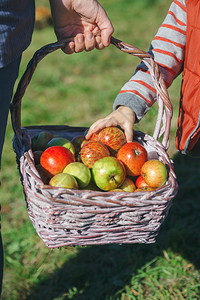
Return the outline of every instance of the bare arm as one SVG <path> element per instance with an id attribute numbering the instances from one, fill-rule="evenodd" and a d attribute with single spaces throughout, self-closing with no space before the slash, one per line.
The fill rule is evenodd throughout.
<path id="1" fill-rule="evenodd" d="M 94 132 L 96 132 L 105 127 L 113 126 L 117 126 L 118 125 L 124 130 L 127 142 L 132 142 L 133 138 L 133 128 L 135 121 L 135 114 L 131 108 L 124 106 L 120 106 L 114 111 L 106 117 L 97 121 L 93 123 L 88 132 L 86 136 L 88 140 Z"/>
<path id="2" fill-rule="evenodd" d="M 132 128 L 135 122 L 140 121 L 145 114 L 156 100 L 156 90 L 151 76 L 145 64 L 141 63 L 137 68 L 136 71 L 131 78 L 122 88 L 120 92 L 115 99 L 113 107 L 114 111 L 104 119 L 95 122 L 91 127 L 86 137 L 89 138 L 91 133 L 99 130 L 104 126 L 119 125 L 125 130 L 127 141 L 131 140 L 133 131 Z M 150 53 L 158 64 L 160 69 L 164 76 L 165 82 L 168 88 L 175 78 L 182 70 L 184 60 L 186 36 L 186 21 L 187 23 L 185 4 L 184 0 L 174 1 L 171 5 L 168 13 L 163 23 L 159 29 L 151 44 Z M 175 29 L 166 30 L 166 27 Z M 176 18 L 172 17 L 173 14 Z"/>

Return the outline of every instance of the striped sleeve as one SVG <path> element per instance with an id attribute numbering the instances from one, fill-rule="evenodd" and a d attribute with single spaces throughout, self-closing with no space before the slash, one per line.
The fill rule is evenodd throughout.
<path id="1" fill-rule="evenodd" d="M 150 48 L 148 52 L 152 55 L 159 66 L 164 78 L 167 88 L 170 86 L 173 81 L 181 72 L 183 67 L 186 37 L 186 11 L 185 0 L 174 0 L 171 5 L 165 19 L 151 43 Z M 115 109 L 121 105 L 129 106 L 136 114 L 136 121 L 140 120 L 156 100 L 156 91 L 149 72 L 143 62 L 138 65 L 135 72 L 131 78 L 122 88 L 115 100 L 113 107 Z"/>

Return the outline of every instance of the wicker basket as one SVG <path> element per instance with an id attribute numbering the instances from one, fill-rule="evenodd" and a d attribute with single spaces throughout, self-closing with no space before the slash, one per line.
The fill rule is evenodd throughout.
<path id="1" fill-rule="evenodd" d="M 13 146 L 16 154 L 22 184 L 24 190 L 28 214 L 36 231 L 48 248 L 50 248 L 74 245 L 94 245 L 114 243 L 116 244 L 131 243 L 154 243 L 158 234 L 161 225 L 166 216 L 178 189 L 176 178 L 173 168 L 173 163 L 166 152 L 168 145 L 171 119 L 172 115 L 172 108 L 164 82 L 158 68 L 151 55 L 138 49 L 131 45 L 122 42 L 112 37 L 111 43 L 124 52 L 140 57 L 149 69 L 157 91 L 157 100 L 159 107 L 158 116 L 153 137 L 138 131 L 135 132 L 135 139 L 139 141 L 148 151 L 149 158 L 157 158 L 163 162 L 167 166 L 169 173 L 168 181 L 165 185 L 153 191 L 128 193 L 124 192 L 109 192 L 85 190 L 75 190 L 52 187 L 43 183 L 35 167 L 33 155 L 30 144 L 30 139 L 37 133 L 41 131 L 48 130 L 53 133 L 58 133 L 69 139 L 84 132 L 86 128 L 81 127 L 59 126 L 39 126 L 21 127 L 21 101 L 27 87 L 31 79 L 35 69 L 40 60 L 50 53 L 66 46 L 70 39 L 47 45 L 37 51 L 29 63 L 25 72 L 20 81 L 11 105 L 11 115 L 14 134 Z M 157 140 L 162 134 L 164 135 L 162 143 Z"/>

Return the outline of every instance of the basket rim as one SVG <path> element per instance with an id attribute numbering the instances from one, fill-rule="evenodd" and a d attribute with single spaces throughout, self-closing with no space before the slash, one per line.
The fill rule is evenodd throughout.
<path id="1" fill-rule="evenodd" d="M 159 157 L 164 159 L 166 164 L 169 168 L 169 175 L 168 180 L 166 184 L 154 190 L 150 191 L 125 192 L 99 191 L 95 191 L 83 189 L 79 189 L 75 190 L 57 187 L 53 187 L 49 185 L 43 183 L 37 170 L 35 167 L 33 153 L 30 144 L 30 131 L 35 129 L 41 131 L 44 129 L 58 130 L 58 131 L 62 128 L 64 130 L 68 129 L 71 133 L 75 129 L 84 131 L 86 127 L 73 126 L 61 125 L 47 125 L 42 126 L 29 126 L 22 128 L 23 136 L 22 141 L 25 147 L 23 149 L 19 149 L 20 145 L 15 144 L 16 137 L 14 135 L 13 146 L 19 161 L 21 168 L 21 172 L 23 176 L 26 176 L 25 172 L 28 172 L 29 176 L 33 176 L 37 183 L 37 187 L 40 189 L 51 193 L 60 194 L 58 202 L 54 196 L 51 200 L 56 203 L 65 204 L 65 199 L 62 202 L 61 195 L 71 195 L 71 197 L 75 196 L 80 198 L 79 205 L 82 203 L 88 205 L 92 204 L 90 198 L 94 199 L 98 202 L 98 197 L 102 200 L 101 198 L 108 198 L 115 195 L 114 200 L 106 200 L 112 205 L 123 206 L 121 202 L 123 197 L 123 199 L 125 206 L 136 206 L 130 200 L 134 198 L 140 199 L 141 203 L 149 202 L 146 204 L 152 203 L 161 204 L 165 202 L 170 201 L 176 194 L 178 189 L 178 185 L 176 180 L 176 176 L 173 169 L 173 162 L 170 158 L 164 147 L 160 142 L 149 135 L 137 130 L 135 132 L 136 141 L 141 138 L 144 143 L 154 143 L 155 151 L 160 151 Z M 154 200 L 156 196 L 161 196 L 163 192 L 167 192 L 167 199 L 163 199 L 158 201 Z M 22 170 L 24 161 L 26 159 L 28 163 L 28 167 L 26 167 L 26 171 Z"/>

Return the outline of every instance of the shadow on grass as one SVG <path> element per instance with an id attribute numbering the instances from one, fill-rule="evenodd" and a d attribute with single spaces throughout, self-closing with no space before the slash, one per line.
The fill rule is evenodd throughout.
<path id="1" fill-rule="evenodd" d="M 116 299 L 118 293 L 119 297 L 125 285 L 129 284 L 132 276 L 140 268 L 157 256 L 162 255 L 163 250 L 169 248 L 191 262 L 196 268 L 200 268 L 200 256 L 199 256 L 200 242 L 200 159 L 195 159 L 179 154 L 174 157 L 175 170 L 178 178 L 179 188 L 179 192 L 170 211 L 168 216 L 163 224 L 156 244 L 150 245 L 112 245 L 89 247 L 80 248 L 77 256 L 68 261 L 56 272 L 52 274 L 45 280 L 36 286 L 32 288 L 27 299 L 76 299 L 80 300 L 85 299 L 89 300 Z M 70 290 L 70 294 L 66 292 Z"/>

